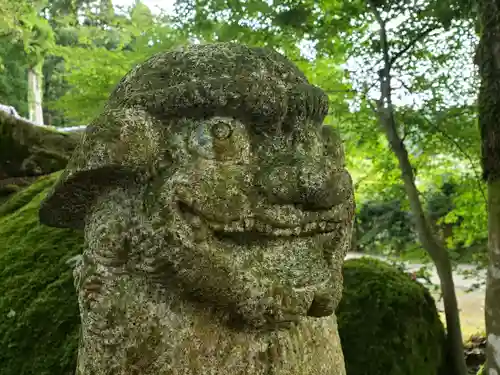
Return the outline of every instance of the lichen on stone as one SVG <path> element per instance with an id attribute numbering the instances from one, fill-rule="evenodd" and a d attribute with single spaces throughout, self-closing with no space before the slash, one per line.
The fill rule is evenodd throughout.
<path id="1" fill-rule="evenodd" d="M 77 371 L 80 375 L 119 373 L 150 375 L 239 374 L 314 375 L 345 374 L 334 312 L 342 293 L 341 265 L 350 243 L 354 206 L 352 181 L 345 167 L 341 141 L 333 128 L 321 126 L 328 109 L 327 96 L 318 88 L 310 85 L 304 75 L 287 59 L 274 51 L 228 43 L 193 46 L 157 54 L 128 73 L 113 92 L 102 114 L 91 123 L 58 182 L 40 208 L 40 220 L 47 225 L 85 230 L 84 253 L 74 272 L 82 322 L 82 334 Z"/>

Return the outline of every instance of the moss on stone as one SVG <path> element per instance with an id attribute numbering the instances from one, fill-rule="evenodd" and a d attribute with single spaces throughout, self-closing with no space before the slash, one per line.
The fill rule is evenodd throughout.
<path id="1" fill-rule="evenodd" d="M 30 185 L 41 176 L 30 176 L 28 177 L 16 177 L 0 180 L 0 205 L 4 203 L 11 197 L 16 193 L 21 191 L 25 188 Z"/>
<path id="2" fill-rule="evenodd" d="M 81 133 L 62 133 L 46 127 L 36 126 L 27 122 L 22 119 L 13 117 L 0 111 L 0 181 L 5 179 L 14 177 L 37 176 L 55 172 L 65 167 L 70 157 L 73 150 L 81 137 Z"/>
<path id="3" fill-rule="evenodd" d="M 433 298 L 425 288 L 406 274 L 383 262 L 374 259 L 363 258 L 346 261 L 344 265 L 344 287 L 343 296 L 337 311 L 339 330 L 346 363 L 346 370 L 349 375 L 433 375 L 440 374 L 442 370 L 444 341 L 444 329 L 439 317 Z"/>
<path id="4" fill-rule="evenodd" d="M 26 205 L 35 197 L 42 192 L 49 188 L 54 184 L 55 180 L 60 174 L 60 172 L 56 172 L 56 173 L 41 177 L 37 179 L 37 182 L 29 186 L 24 189 L 20 189 L 19 188 L 18 185 L 6 185 L 11 186 L 14 191 L 18 189 L 18 193 L 8 199 L 5 203 L 0 206 L 0 218 L 13 212 Z"/>
<path id="5" fill-rule="evenodd" d="M 78 341 L 79 317 L 76 296 L 74 291 L 71 266 L 66 263 L 68 259 L 81 252 L 83 240 L 82 234 L 71 230 L 61 230 L 40 225 L 38 221 L 38 209 L 40 203 L 60 173 L 56 173 L 39 179 L 36 183 L 16 194 L 0 207 L 0 348 L 0 375 L 59 375 L 74 374 Z"/>
<path id="6" fill-rule="evenodd" d="M 11 195 L 17 192 L 22 189 L 18 186 L 13 184 L 6 184 L 2 186 L 0 186 L 0 204 L 4 203 Z"/>

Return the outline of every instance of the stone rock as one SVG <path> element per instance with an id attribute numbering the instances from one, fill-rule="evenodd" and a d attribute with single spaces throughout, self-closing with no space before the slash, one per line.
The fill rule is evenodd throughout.
<path id="1" fill-rule="evenodd" d="M 81 134 L 75 133 L 67 134 L 42 126 L 37 126 L 25 121 L 21 118 L 17 118 L 0 111 L 0 187 L 3 180 L 15 178 L 35 177 L 52 173 L 64 169 L 73 151 L 81 138 Z"/>
<path id="2" fill-rule="evenodd" d="M 8 114 L 0 109 L 0 203 L 4 202 L 9 196 L 32 183 L 37 177 L 59 171 L 65 167 L 81 135 L 75 134 L 65 134 L 46 127 L 36 126 L 19 117 Z"/>
<path id="3" fill-rule="evenodd" d="M 189 46 L 183 49 L 157 54 L 127 74 L 112 94 L 102 114 L 90 124 L 61 177 L 40 207 L 40 222 L 55 227 L 84 230 L 84 253 L 74 272 L 82 325 L 77 368 L 78 375 L 131 374 L 151 375 L 240 374 L 310 375 L 345 374 L 335 315 L 342 289 L 341 265 L 350 243 L 354 211 L 352 180 L 345 168 L 341 140 L 334 130 L 321 124 L 328 111 L 328 97 L 318 88 L 310 85 L 304 75 L 287 59 L 274 51 L 228 43 Z"/>

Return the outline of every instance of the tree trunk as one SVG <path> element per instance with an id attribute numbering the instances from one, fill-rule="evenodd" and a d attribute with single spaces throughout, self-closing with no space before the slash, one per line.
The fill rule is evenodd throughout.
<path id="1" fill-rule="evenodd" d="M 488 233 L 489 265 L 487 275 L 485 306 L 485 317 L 487 338 L 486 363 L 484 373 L 490 375 L 500 375 L 500 0 L 482 0 L 478 2 L 481 27 L 482 32 L 475 61 L 478 65 L 481 78 L 481 83 L 478 100 L 479 112 L 479 122 L 482 144 L 482 158 L 483 176 L 488 186 Z"/>
<path id="2" fill-rule="evenodd" d="M 42 86 L 42 80 L 43 76 L 42 71 L 43 63 L 43 59 L 35 65 L 28 68 L 28 98 L 29 116 L 29 120 L 33 122 L 38 125 L 43 125 L 44 123 L 43 117 L 42 100 L 43 93 Z"/>
<path id="3" fill-rule="evenodd" d="M 415 176 L 408 155 L 406 148 L 396 131 L 396 126 L 393 113 L 388 114 L 386 109 L 387 116 L 382 116 L 381 122 L 392 150 L 396 156 L 398 160 L 406 193 L 409 201 L 411 210 L 415 218 L 415 225 L 419 240 L 422 246 L 430 256 L 434 263 L 439 277 L 442 294 L 445 313 L 447 333 L 447 345 L 448 353 L 452 361 L 453 369 L 453 374 L 467 375 L 467 368 L 464 356 L 463 340 L 461 331 L 460 318 L 452 271 L 452 267 L 447 250 L 432 230 L 431 224 L 424 211 L 419 197 L 419 193 L 415 183 Z"/>
<path id="4" fill-rule="evenodd" d="M 392 102 L 391 73 L 391 67 L 394 61 L 390 54 L 386 30 L 386 24 L 374 1 L 368 0 L 369 5 L 380 27 L 380 44 L 382 51 L 383 69 L 379 70 L 380 92 L 380 97 L 374 110 L 378 114 L 380 124 L 385 134 L 391 148 L 398 160 L 405 189 L 415 221 L 416 229 L 420 243 L 430 256 L 434 263 L 439 277 L 445 312 L 447 331 L 447 355 L 450 359 L 454 375 L 467 375 L 468 371 L 465 360 L 459 313 L 450 259 L 446 248 L 433 231 L 430 220 L 426 216 L 420 200 L 419 193 L 415 183 L 415 175 L 405 146 L 399 134 Z"/>
<path id="5" fill-rule="evenodd" d="M 485 370 L 485 374 L 497 375 L 500 374 L 500 181 L 496 180 L 488 183 L 488 211 L 489 217 L 488 222 L 489 244 L 489 254 L 490 258 L 487 276 L 485 304 L 485 316 L 487 339 L 487 360 Z"/>

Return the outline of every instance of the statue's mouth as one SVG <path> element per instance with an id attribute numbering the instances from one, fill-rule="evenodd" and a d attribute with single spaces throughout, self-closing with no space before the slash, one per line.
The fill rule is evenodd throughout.
<path id="1" fill-rule="evenodd" d="M 221 242 L 234 244 L 243 247 L 265 246 L 271 249 L 280 250 L 283 241 L 296 241 L 302 239 L 313 239 L 338 235 L 341 224 L 338 220 L 323 220 L 309 221 L 299 225 L 288 224 L 282 220 L 278 222 L 264 219 L 256 215 L 249 217 L 227 221 L 217 220 L 183 202 L 178 201 L 178 209 L 185 222 L 195 230 L 199 230 L 207 237 Z M 328 271 L 329 267 L 327 262 L 321 261 L 314 266 L 325 267 L 325 279 L 309 280 L 309 276 L 305 276 L 289 291 L 288 299 L 302 302 L 285 316 L 273 317 L 273 326 L 280 322 L 284 323 L 297 321 L 298 317 L 305 315 L 315 317 L 329 316 L 333 312 L 334 301 L 331 297 L 331 276 Z M 311 275 L 306 264 L 303 269 L 297 270 L 298 274 L 302 272 L 306 275 Z M 320 260 L 322 255 L 314 260 Z M 312 244 L 302 244 L 308 246 Z"/>
<path id="2" fill-rule="evenodd" d="M 246 243 L 259 240 L 288 239 L 310 237 L 335 233 L 338 229 L 339 222 L 331 220 L 323 220 L 307 222 L 301 225 L 294 225 L 281 222 L 275 223 L 256 216 L 234 220 L 225 223 L 208 217 L 204 214 L 185 203 L 179 201 L 178 206 L 179 210 L 186 222 L 195 227 L 204 226 L 210 230 L 218 240 L 228 240 L 240 243 Z"/>

